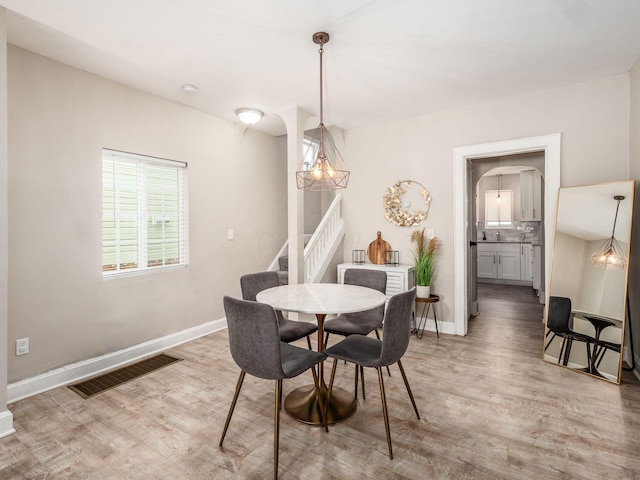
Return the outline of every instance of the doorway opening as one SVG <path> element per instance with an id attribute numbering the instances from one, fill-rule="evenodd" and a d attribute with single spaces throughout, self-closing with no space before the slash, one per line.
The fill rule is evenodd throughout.
<path id="1" fill-rule="evenodd" d="M 544 177 L 545 155 L 543 151 L 470 160 L 471 180 L 469 187 L 471 237 L 470 241 L 471 259 L 470 288 L 471 303 L 470 316 L 479 315 L 484 303 L 498 292 L 508 290 L 510 299 L 523 304 L 533 301 L 545 303 L 544 278 L 545 227 L 544 194 Z"/>

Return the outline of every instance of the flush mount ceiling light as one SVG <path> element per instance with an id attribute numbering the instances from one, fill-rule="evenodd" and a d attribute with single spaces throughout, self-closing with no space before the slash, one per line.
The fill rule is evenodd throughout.
<path id="1" fill-rule="evenodd" d="M 612 233 L 611 237 L 606 240 L 591 256 L 591 260 L 594 266 L 603 269 L 622 270 L 626 264 L 626 258 L 620 243 L 614 238 L 615 230 L 620 203 L 626 197 L 619 195 L 612 197 L 617 201 L 617 205 L 614 220 Z"/>
<path id="2" fill-rule="evenodd" d="M 184 92 L 192 95 L 198 93 L 199 89 L 196 85 L 190 84 L 184 84 L 179 88 Z"/>
<path id="3" fill-rule="evenodd" d="M 246 108 L 241 108 L 234 111 L 238 116 L 242 122 L 248 125 L 253 125 L 260 121 L 263 116 L 264 115 L 262 111 L 256 109 Z"/>
<path id="4" fill-rule="evenodd" d="M 323 67 L 322 60 L 324 51 L 323 47 L 329 40 L 329 34 L 322 32 L 318 32 L 313 35 L 313 42 L 320 45 L 319 53 L 320 61 L 320 122 L 310 143 L 305 141 L 306 147 L 302 160 L 296 171 L 296 181 L 298 189 L 310 191 L 328 191 L 346 188 L 349 180 L 350 171 L 336 147 L 332 136 L 323 123 Z"/>

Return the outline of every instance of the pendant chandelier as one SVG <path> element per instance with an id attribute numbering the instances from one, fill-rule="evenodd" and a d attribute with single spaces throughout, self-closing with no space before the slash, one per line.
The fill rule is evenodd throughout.
<path id="1" fill-rule="evenodd" d="M 497 204 L 502 202 L 501 191 L 501 174 L 499 174 L 497 175 L 498 179 L 498 191 L 496 199 Z"/>
<path id="2" fill-rule="evenodd" d="M 620 270 L 626 267 L 626 258 L 623 250 L 620 244 L 616 239 L 614 235 L 620 203 L 626 197 L 617 195 L 612 198 L 617 201 L 617 205 L 614 220 L 612 234 L 591 256 L 591 260 L 594 266 L 599 268 L 606 269 Z"/>
<path id="3" fill-rule="evenodd" d="M 328 191 L 346 188 L 349 180 L 350 171 L 336 147 L 332 135 L 326 128 L 323 122 L 323 47 L 329 40 L 329 34 L 322 32 L 313 34 L 313 42 L 319 45 L 320 69 L 320 124 L 315 130 L 311 142 L 305 142 L 306 146 L 303 157 L 296 171 L 296 181 L 298 189 L 310 191 Z"/>

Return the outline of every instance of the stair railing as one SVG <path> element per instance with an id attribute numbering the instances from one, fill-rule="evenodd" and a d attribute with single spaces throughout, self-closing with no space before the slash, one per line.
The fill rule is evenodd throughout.
<path id="1" fill-rule="evenodd" d="M 320 281 L 333 257 L 344 234 L 345 223 L 341 214 L 342 194 L 338 193 L 335 197 L 306 246 L 304 250 L 304 277 L 305 283 L 312 283 Z"/>
<path id="2" fill-rule="evenodd" d="M 338 193 L 335 197 L 304 249 L 304 279 L 305 283 L 313 283 L 321 280 L 338 248 L 339 245 L 344 235 L 345 223 L 341 213 L 342 194 Z M 278 259 L 282 256 L 287 254 L 288 244 L 287 240 L 267 269 L 270 271 L 274 271 L 278 270 Z"/>

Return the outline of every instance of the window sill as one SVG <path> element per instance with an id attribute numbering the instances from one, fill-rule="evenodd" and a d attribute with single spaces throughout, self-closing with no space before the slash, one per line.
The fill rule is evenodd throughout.
<path id="1" fill-rule="evenodd" d="M 162 267 L 158 267 L 140 270 L 125 271 L 113 272 L 103 272 L 102 277 L 103 281 L 109 281 L 119 279 L 127 278 L 150 275 L 155 275 L 161 273 L 167 273 L 172 271 L 186 269 L 188 266 L 188 264 L 184 264 L 182 265 L 175 265 Z"/>

